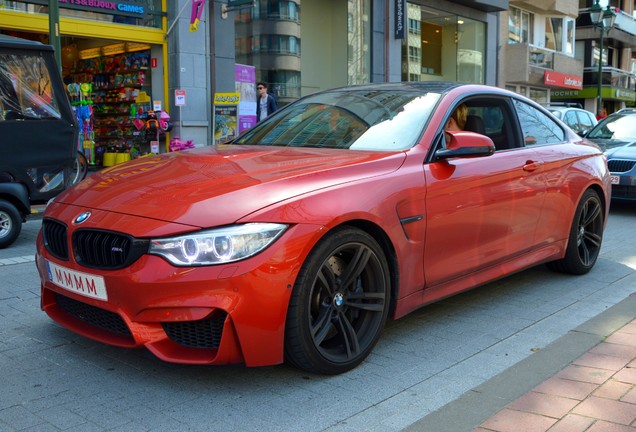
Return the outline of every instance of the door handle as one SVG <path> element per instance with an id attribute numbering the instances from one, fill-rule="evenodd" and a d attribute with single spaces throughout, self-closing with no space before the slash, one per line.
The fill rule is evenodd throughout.
<path id="1" fill-rule="evenodd" d="M 524 164 L 523 169 L 525 171 L 532 172 L 540 168 L 543 164 L 542 162 L 532 161 L 533 160 L 529 160 Z"/>

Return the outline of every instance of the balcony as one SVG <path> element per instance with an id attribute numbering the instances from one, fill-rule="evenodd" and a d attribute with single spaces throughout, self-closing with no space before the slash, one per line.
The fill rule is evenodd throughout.
<path id="1" fill-rule="evenodd" d="M 514 0 L 509 2 L 511 5 L 520 7 L 536 13 L 544 15 L 545 14 L 549 15 L 562 14 L 568 16 L 575 17 L 579 14 L 578 7 L 578 2 L 571 0 Z"/>
<path id="2" fill-rule="evenodd" d="M 601 75 L 602 75 L 601 83 L 603 87 L 611 87 L 616 89 L 631 90 L 636 90 L 636 75 L 632 73 L 619 69 L 611 67 L 603 67 Z M 599 77 L 598 68 L 596 67 L 588 67 L 584 69 L 584 86 L 597 86 Z"/>
<path id="3" fill-rule="evenodd" d="M 630 46 L 636 46 L 636 18 L 622 11 L 617 14 L 614 26 L 606 36 L 607 39 L 613 39 Z M 586 9 L 580 9 L 577 21 L 576 40 L 599 39 L 599 33 L 593 26 L 590 20 L 589 14 Z"/>
<path id="4" fill-rule="evenodd" d="M 568 75 L 581 76 L 583 69 L 583 64 L 581 60 L 553 51 L 526 44 L 512 44 L 507 46 L 505 56 L 506 72 L 506 81 L 513 82 L 543 84 L 543 75 L 545 70 L 551 70 Z"/>

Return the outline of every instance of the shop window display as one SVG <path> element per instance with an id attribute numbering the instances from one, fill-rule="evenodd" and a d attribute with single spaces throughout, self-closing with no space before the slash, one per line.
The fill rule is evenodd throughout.
<path id="1" fill-rule="evenodd" d="M 148 134 L 146 127 L 149 117 L 153 116 L 151 103 L 150 70 L 150 51 L 142 51 L 80 60 L 76 62 L 74 70 L 64 78 L 71 102 L 76 108 L 80 122 L 83 126 L 81 132 L 84 136 L 84 150 L 91 164 L 109 166 L 133 158 L 140 157 L 158 151 L 158 134 Z"/>

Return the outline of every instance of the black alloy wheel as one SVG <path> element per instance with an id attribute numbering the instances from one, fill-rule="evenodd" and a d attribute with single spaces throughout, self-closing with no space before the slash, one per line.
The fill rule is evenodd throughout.
<path id="1" fill-rule="evenodd" d="M 389 271 L 384 253 L 376 241 L 364 231 L 349 227 L 339 229 L 328 235 L 315 247 L 302 267 L 290 301 L 286 325 L 285 356 L 287 361 L 297 367 L 314 373 L 335 374 L 347 371 L 357 366 L 367 357 L 376 343 L 386 322 L 389 307 L 390 289 Z"/>
<path id="2" fill-rule="evenodd" d="M 556 271 L 578 275 L 587 273 L 593 268 L 598 258 L 601 248 L 604 226 L 604 209 L 597 193 L 593 190 L 589 189 L 584 194 L 577 207 L 571 229 L 565 256 L 563 259 L 549 263 L 548 266 L 552 269 Z"/>

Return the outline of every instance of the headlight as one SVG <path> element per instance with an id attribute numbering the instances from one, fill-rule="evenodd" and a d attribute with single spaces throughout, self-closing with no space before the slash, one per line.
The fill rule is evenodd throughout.
<path id="1" fill-rule="evenodd" d="M 258 253 L 267 247 L 283 233 L 288 225 L 269 223 L 250 223 L 205 231 L 168 238 L 152 239 L 150 245 L 148 253 L 162 256 L 173 264 L 180 266 L 196 266 L 222 264 L 242 260 Z"/>

